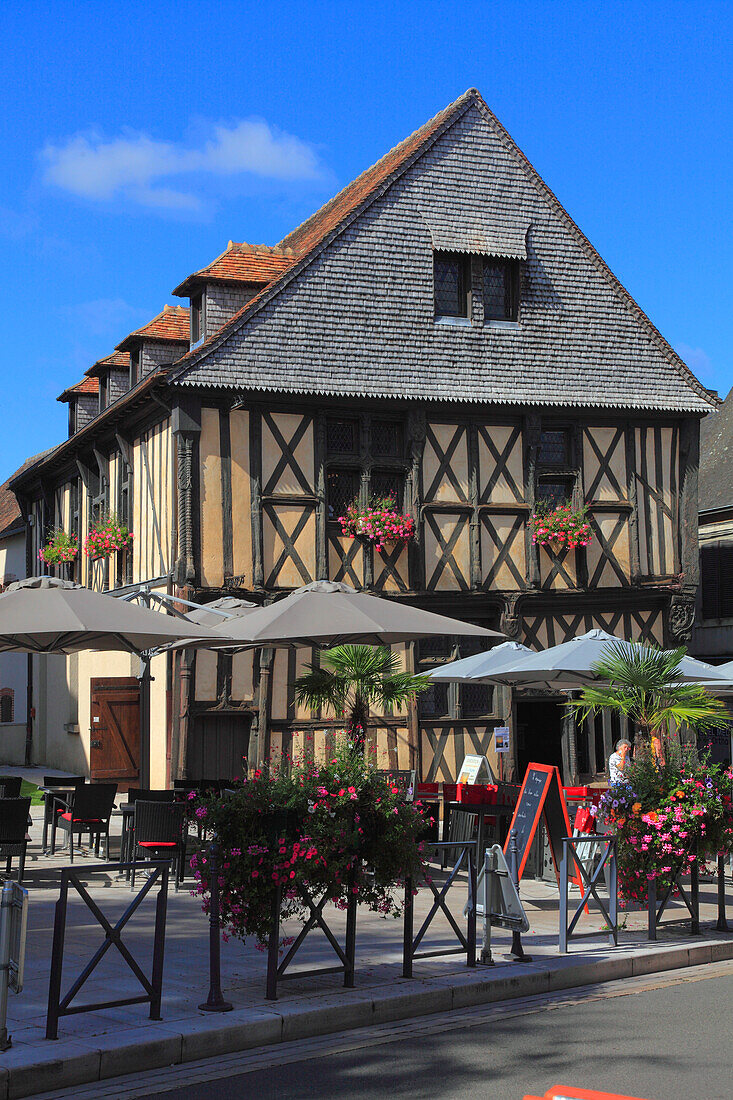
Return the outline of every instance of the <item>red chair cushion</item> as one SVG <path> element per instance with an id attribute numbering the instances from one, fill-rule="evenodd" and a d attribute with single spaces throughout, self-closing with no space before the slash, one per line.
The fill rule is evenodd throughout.
<path id="1" fill-rule="evenodd" d="M 92 824 L 101 823 L 101 819 L 86 819 L 74 818 L 72 823 L 88 824 Z M 61 816 L 64 820 L 71 821 L 71 812 L 66 812 L 61 814 Z"/>
<path id="2" fill-rule="evenodd" d="M 160 847 L 176 847 L 179 843 L 174 841 L 161 842 L 147 841 L 141 841 L 137 843 L 141 847 L 149 848 Z"/>

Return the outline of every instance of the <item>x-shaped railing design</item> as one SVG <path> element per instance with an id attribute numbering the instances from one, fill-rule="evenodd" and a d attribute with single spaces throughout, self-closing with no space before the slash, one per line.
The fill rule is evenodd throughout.
<path id="1" fill-rule="evenodd" d="M 317 901 L 304 886 L 299 885 L 298 894 L 308 909 L 309 914 L 302 928 L 280 963 L 278 963 L 279 954 L 280 910 L 283 894 L 279 888 L 273 900 L 271 931 L 268 944 L 268 957 L 266 997 L 272 1000 L 277 999 L 277 982 L 283 980 L 301 978 L 330 973 L 344 973 L 344 987 L 350 988 L 354 986 L 356 921 L 357 907 L 356 897 L 350 890 L 346 919 L 345 948 L 341 946 L 326 922 L 323 910 L 329 898 L 328 890 Z M 340 961 L 339 965 L 301 970 L 290 974 L 286 973 L 307 935 L 317 927 L 322 931 Z"/>
<path id="2" fill-rule="evenodd" d="M 149 870 L 151 875 L 114 925 L 92 898 L 80 880 L 101 873 L 109 877 L 110 869 L 108 864 L 94 865 L 85 869 L 63 868 L 61 874 L 61 886 L 59 898 L 56 902 L 48 1003 L 46 1039 L 58 1038 L 58 1019 L 63 1016 L 142 1003 L 150 1003 L 150 1019 L 160 1019 L 168 881 L 170 867 L 168 862 L 153 861 L 136 865 L 136 871 Z M 73 886 L 105 934 L 105 939 L 62 998 L 61 991 L 64 946 L 69 888 Z M 144 990 L 143 994 L 91 1004 L 72 1006 L 73 1000 L 112 946 L 116 947 Z M 159 888 L 156 904 L 152 973 L 149 979 L 122 939 L 122 931 L 156 882 Z M 122 872 L 132 868 L 132 864 L 117 865 L 116 870 Z"/>
<path id="3" fill-rule="evenodd" d="M 583 834 L 576 837 L 562 837 L 562 849 L 560 895 L 560 925 L 559 946 L 560 952 L 568 952 L 568 940 L 596 936 L 597 932 L 576 933 L 575 929 L 591 898 L 595 901 L 608 925 L 609 942 L 618 945 L 618 902 L 617 883 L 616 838 L 608 835 Z M 571 859 L 573 866 L 573 877 L 578 884 L 584 887 L 584 892 L 569 924 L 568 919 L 568 896 L 571 874 Z M 601 878 L 605 879 L 608 868 L 609 899 L 607 904 L 597 893 Z M 599 844 L 605 846 L 597 865 L 589 874 L 585 859 L 594 860 Z M 577 847 L 582 844 L 591 850 L 586 859 L 578 853 Z M 576 869 L 579 878 L 574 877 Z"/>
<path id="4" fill-rule="evenodd" d="M 681 881 L 687 862 L 686 857 L 673 862 L 672 878 L 657 908 L 656 878 L 648 878 L 648 940 L 656 940 L 657 927 L 676 888 L 690 915 L 690 935 L 698 935 L 700 931 L 699 916 L 699 873 L 697 859 L 694 859 L 690 867 L 690 885 L 689 896 Z"/>
<path id="5" fill-rule="evenodd" d="M 408 878 L 405 885 L 405 899 L 403 949 L 403 977 L 413 977 L 413 959 L 435 957 L 444 955 L 466 953 L 468 967 L 474 967 L 476 963 L 476 863 L 475 858 L 476 842 L 472 840 L 462 842 L 453 840 L 430 844 L 430 850 L 437 851 L 459 848 L 459 856 L 440 891 L 429 877 L 427 881 L 434 898 L 432 906 L 417 935 L 413 936 L 414 907 L 413 902 L 413 880 Z M 447 906 L 446 898 L 449 890 L 463 866 L 465 860 L 468 876 L 467 930 L 465 935 Z M 418 953 L 418 948 L 438 911 L 446 917 L 460 945 L 449 949 L 445 947 Z"/>

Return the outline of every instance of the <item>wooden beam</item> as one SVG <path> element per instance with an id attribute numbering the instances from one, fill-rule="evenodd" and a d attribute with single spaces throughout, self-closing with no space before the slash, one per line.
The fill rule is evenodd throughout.
<path id="1" fill-rule="evenodd" d="M 119 431 L 115 431 L 115 439 L 126 464 L 132 469 L 133 467 L 133 448 L 131 442 L 122 435 Z"/>

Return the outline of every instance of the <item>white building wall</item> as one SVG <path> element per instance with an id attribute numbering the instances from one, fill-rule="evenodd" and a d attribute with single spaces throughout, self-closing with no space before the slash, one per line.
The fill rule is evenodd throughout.
<path id="1" fill-rule="evenodd" d="M 27 677 L 28 659 L 26 654 L 20 653 L 0 654 L 0 694 L 5 688 L 13 691 L 13 718 L 11 722 L 0 722 L 0 764 L 22 765 L 25 760 L 27 709 Z M 25 531 L 20 531 L 0 540 L 0 586 L 25 577 Z"/>

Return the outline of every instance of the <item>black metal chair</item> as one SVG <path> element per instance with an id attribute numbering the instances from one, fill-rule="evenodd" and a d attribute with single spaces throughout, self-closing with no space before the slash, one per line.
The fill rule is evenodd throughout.
<path id="1" fill-rule="evenodd" d="M 70 862 L 74 861 L 73 837 L 76 832 L 79 836 L 79 844 L 83 833 L 89 833 L 90 845 L 94 836 L 94 852 L 98 857 L 101 837 L 105 836 L 105 858 L 109 861 L 109 825 L 117 790 L 117 783 L 91 784 L 77 787 L 67 805 L 61 802 L 62 812 L 54 814 L 52 822 L 51 847 L 51 854 L 55 854 L 55 843 L 57 827 L 69 832 Z"/>
<path id="2" fill-rule="evenodd" d="M 27 823 L 31 801 L 30 797 L 20 798 L 0 798 L 0 857 L 7 858 L 6 875 L 11 875 L 12 859 L 15 855 L 19 857 L 18 873 L 18 882 L 21 883 L 24 875 L 27 845 Z"/>
<path id="3" fill-rule="evenodd" d="M 43 847 L 43 851 L 47 852 L 47 845 L 48 829 L 52 822 L 54 814 L 54 808 L 56 813 L 62 812 L 63 808 L 58 797 L 48 793 L 44 793 Z M 77 787 L 85 784 L 85 776 L 43 775 L 43 787 L 72 786 Z"/>
<path id="4" fill-rule="evenodd" d="M 20 797 L 22 784 L 22 777 L 6 775 L 0 775 L 0 799 L 16 799 Z"/>
<path id="5" fill-rule="evenodd" d="M 158 801 L 145 801 L 141 800 L 136 803 L 135 816 L 135 830 L 131 856 L 132 867 L 131 888 L 135 887 L 135 868 L 139 859 L 162 858 L 169 859 L 173 865 L 176 889 L 183 878 L 185 858 L 185 827 L 186 819 L 185 806 L 180 803 L 165 803 Z"/>
<path id="6" fill-rule="evenodd" d="M 148 802 L 156 802 L 171 803 L 174 801 L 175 791 L 170 789 L 158 790 L 131 788 L 127 791 L 128 797 L 128 804 L 135 804 L 139 799 Z"/>
<path id="7" fill-rule="evenodd" d="M 128 797 L 127 806 L 135 806 L 139 800 L 153 802 L 172 803 L 175 799 L 176 792 L 171 789 L 158 790 L 135 788 L 130 788 L 127 793 Z M 120 849 L 120 863 L 129 863 L 131 850 L 134 840 L 134 814 L 122 808 L 123 826 Z"/>

